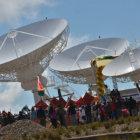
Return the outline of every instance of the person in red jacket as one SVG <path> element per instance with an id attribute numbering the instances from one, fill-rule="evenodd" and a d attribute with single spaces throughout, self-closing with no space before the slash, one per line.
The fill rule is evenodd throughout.
<path id="1" fill-rule="evenodd" d="M 114 119 L 114 116 L 117 121 L 118 119 L 118 117 L 116 108 L 115 103 L 115 99 L 113 98 L 111 102 L 112 114 L 112 119 Z"/>
<path id="2" fill-rule="evenodd" d="M 100 102 L 98 106 L 98 111 L 100 115 L 100 120 L 103 122 L 105 119 L 105 111 L 104 107 Z"/>

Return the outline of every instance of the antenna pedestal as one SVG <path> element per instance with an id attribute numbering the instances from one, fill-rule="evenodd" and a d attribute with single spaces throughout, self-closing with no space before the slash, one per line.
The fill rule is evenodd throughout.
<path id="1" fill-rule="evenodd" d="M 32 90 L 33 95 L 34 97 L 34 101 L 36 105 L 39 101 L 40 101 L 42 97 L 38 95 L 38 94 L 37 90 Z"/>

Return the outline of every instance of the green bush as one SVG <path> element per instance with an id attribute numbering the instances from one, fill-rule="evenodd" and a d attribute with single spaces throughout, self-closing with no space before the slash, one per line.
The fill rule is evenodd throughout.
<path id="1" fill-rule="evenodd" d="M 42 136 L 44 139 L 47 138 L 47 131 L 44 131 L 42 134 Z"/>
<path id="2" fill-rule="evenodd" d="M 133 121 L 138 122 L 140 121 L 140 117 L 138 116 L 134 117 L 133 116 Z"/>
<path id="3" fill-rule="evenodd" d="M 65 133 L 65 128 L 61 126 L 57 128 L 56 131 L 57 133 L 58 131 L 59 135 L 61 135 Z"/>
<path id="4" fill-rule="evenodd" d="M 125 122 L 130 123 L 134 120 L 133 119 L 131 116 L 127 116 L 129 117 L 125 118 Z"/>
<path id="5" fill-rule="evenodd" d="M 71 138 L 70 132 L 66 131 L 68 132 L 65 132 L 64 136 L 67 138 Z"/>
<path id="6" fill-rule="evenodd" d="M 35 140 L 39 140 L 40 138 L 40 134 L 38 133 L 34 133 L 36 134 L 32 134 L 32 136 Z"/>
<path id="7" fill-rule="evenodd" d="M 52 132 L 48 131 L 47 136 L 48 139 L 51 140 L 61 140 L 61 137 L 57 132 L 53 131 Z"/>
<path id="8" fill-rule="evenodd" d="M 87 129 L 85 132 L 86 137 L 88 134 L 89 136 L 89 131 Z"/>
<path id="9" fill-rule="evenodd" d="M 105 122 L 104 125 L 106 129 L 109 129 L 111 127 L 111 123 L 109 122 Z"/>
<path id="10" fill-rule="evenodd" d="M 108 132 L 113 133 L 111 132 L 115 132 L 115 131 L 112 127 L 108 129 Z"/>
<path id="11" fill-rule="evenodd" d="M 124 124 L 125 120 L 124 122 L 124 118 L 121 117 L 117 122 L 119 124 Z"/>
<path id="12" fill-rule="evenodd" d="M 78 125 L 77 127 L 76 125 L 75 132 L 77 135 L 81 134 L 81 129 Z"/>
<path id="13" fill-rule="evenodd" d="M 128 131 L 129 129 L 127 125 L 126 127 L 122 128 L 121 131 Z"/>
<path id="14" fill-rule="evenodd" d="M 109 120 L 111 127 L 115 125 L 116 123 L 117 125 L 117 121 L 115 120 L 111 120 L 110 122 Z"/>
<path id="15" fill-rule="evenodd" d="M 128 131 L 131 132 L 134 130 L 131 128 L 130 127 Z"/>
<path id="16" fill-rule="evenodd" d="M 75 126 L 70 126 L 68 129 L 68 130 L 73 131 L 75 131 Z"/>
<path id="17" fill-rule="evenodd" d="M 94 122 L 96 123 L 91 123 L 89 127 L 90 128 L 93 130 L 95 130 L 100 127 L 103 126 L 103 123 L 99 122 Z"/>
<path id="18" fill-rule="evenodd" d="M 140 127 L 139 126 L 138 131 L 140 131 Z"/>
<path id="19" fill-rule="evenodd" d="M 92 126 L 91 124 L 91 129 L 94 130 L 96 130 L 96 126 L 93 124 Z"/>
<path id="20" fill-rule="evenodd" d="M 82 130 L 85 131 L 88 129 L 89 128 L 85 126 L 85 128 L 83 125 Z"/>

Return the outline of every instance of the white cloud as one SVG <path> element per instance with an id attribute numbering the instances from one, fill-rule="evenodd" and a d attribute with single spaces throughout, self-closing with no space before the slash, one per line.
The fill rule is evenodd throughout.
<path id="1" fill-rule="evenodd" d="M 21 109 L 20 105 L 16 105 L 16 106 L 13 104 L 16 100 L 17 99 L 21 96 L 21 92 L 22 90 L 20 84 L 21 83 L 7 83 L 6 85 L 5 83 L 5 88 L 1 94 L 0 92 L 0 108 L 1 112 L 3 110 L 10 111 L 10 109 L 15 113 L 16 111 L 16 113 Z M 0 85 L 3 86 L 3 84 Z"/>
<path id="2" fill-rule="evenodd" d="M 10 24 L 12 22 L 16 23 L 22 18 L 36 18 L 39 12 L 40 8 L 40 6 L 45 6 L 52 7 L 56 5 L 56 2 L 55 2 L 51 0 L 0 0 L 0 7 L 1 5 L 0 12 L 0 23 L 6 23 Z"/>
<path id="3" fill-rule="evenodd" d="M 76 45 L 89 41 L 89 35 L 84 35 L 79 37 L 71 36 L 68 38 L 67 48 L 66 46 L 65 50 Z"/>
<path id="4" fill-rule="evenodd" d="M 19 112 L 22 108 L 20 105 L 15 105 L 7 104 L 5 105 L 0 108 L 2 113 L 3 109 L 4 110 L 7 112 L 9 112 L 9 111 L 13 114 L 18 114 Z"/>

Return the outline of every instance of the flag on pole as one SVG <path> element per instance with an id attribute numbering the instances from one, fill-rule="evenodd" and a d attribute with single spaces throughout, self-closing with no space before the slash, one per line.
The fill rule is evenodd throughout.
<path id="1" fill-rule="evenodd" d="M 38 94 L 39 96 L 43 96 L 45 91 L 45 90 L 42 85 L 40 79 L 39 75 L 37 78 L 37 84 Z"/>

